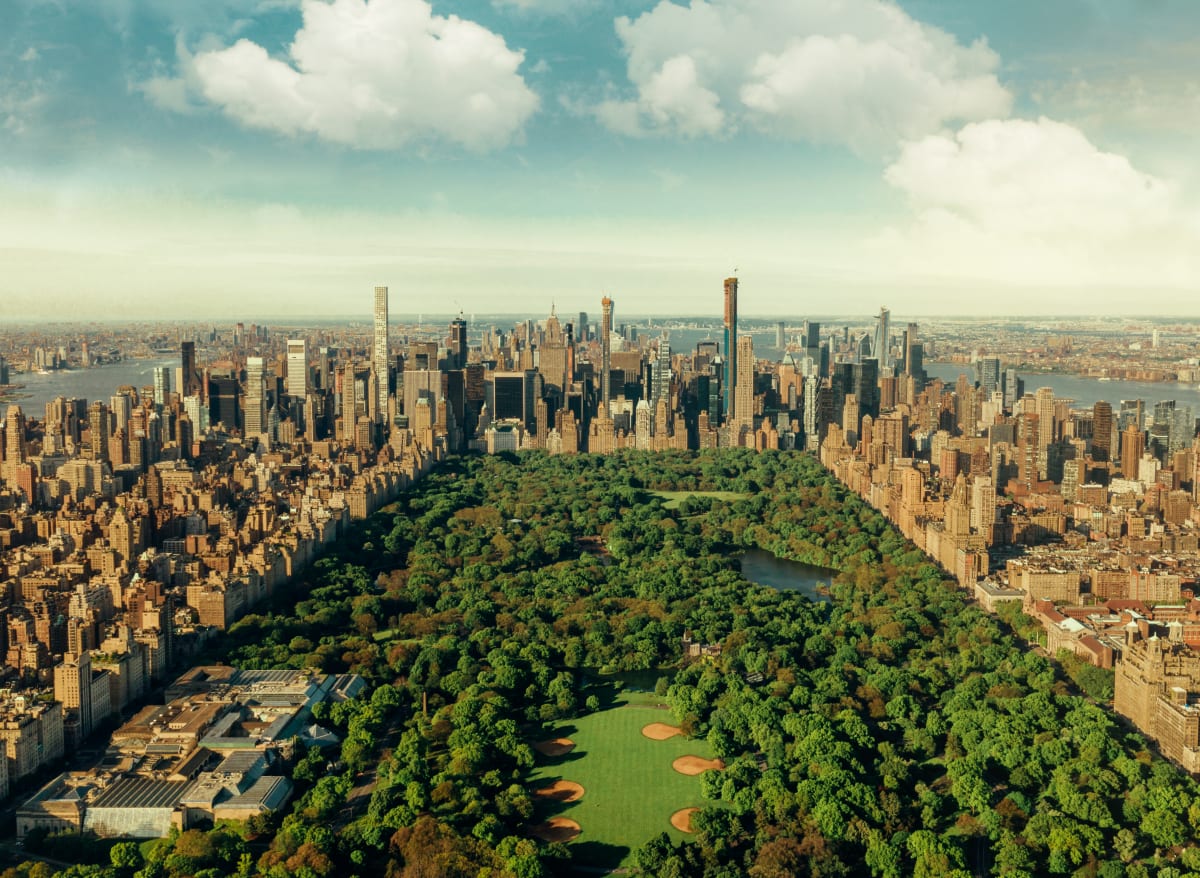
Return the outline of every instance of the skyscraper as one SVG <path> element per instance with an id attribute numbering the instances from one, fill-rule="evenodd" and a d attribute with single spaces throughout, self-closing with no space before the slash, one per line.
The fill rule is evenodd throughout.
<path id="1" fill-rule="evenodd" d="M 1138 475 L 1138 464 L 1145 450 L 1145 436 L 1139 424 L 1130 423 L 1122 433 L 1121 438 L 1121 471 L 1123 476 L 1128 479 L 1136 479 Z"/>
<path id="2" fill-rule="evenodd" d="M 287 344 L 287 366 L 286 389 L 288 395 L 301 400 L 307 396 L 308 382 L 307 344 L 305 339 L 288 339 Z"/>
<path id="3" fill-rule="evenodd" d="M 1017 400 L 1024 396 L 1024 382 L 1018 375 L 1016 368 L 1005 368 L 1003 376 L 1002 385 L 1004 397 L 1004 406 L 1007 411 L 1012 411 Z"/>
<path id="4" fill-rule="evenodd" d="M 154 398 L 155 404 L 159 406 L 165 405 L 168 397 L 171 391 L 170 376 L 170 368 L 166 366 L 154 367 L 153 374 Z"/>
<path id="5" fill-rule="evenodd" d="M 727 421 L 731 423 L 736 415 L 737 353 L 737 308 L 738 278 L 732 277 L 724 280 L 724 339 L 725 371 L 723 378 L 724 403 Z"/>
<path id="6" fill-rule="evenodd" d="M 611 399 L 611 340 L 613 312 L 613 301 L 605 295 L 601 300 L 602 310 L 601 333 L 601 393 L 602 397 L 601 416 L 606 418 L 611 417 L 610 403 Z"/>
<path id="7" fill-rule="evenodd" d="M 378 420 L 386 419 L 388 395 L 388 286 L 375 286 L 374 291 L 374 325 L 373 370 L 375 374 L 377 399 L 375 409 Z"/>
<path id="8" fill-rule="evenodd" d="M 735 391 L 734 408 L 735 418 L 732 422 L 747 433 L 754 432 L 754 363 L 753 338 L 748 335 L 737 339 L 736 348 L 737 371 L 735 381 Z"/>
<path id="9" fill-rule="evenodd" d="M 247 377 L 244 407 L 244 435 L 249 436 L 256 436 L 265 432 L 266 424 L 266 400 L 264 374 L 264 362 L 262 357 L 248 357 L 246 368 Z"/>
<path id="10" fill-rule="evenodd" d="M 181 345 L 181 373 L 180 392 L 182 396 L 190 396 L 199 392 L 199 381 L 196 369 L 195 346 L 194 341 L 183 341 Z"/>
<path id="11" fill-rule="evenodd" d="M 25 421 L 20 405 L 9 405 L 4 430 L 4 463 L 14 465 L 26 462 L 26 447 L 25 436 L 26 428 Z"/>
<path id="12" fill-rule="evenodd" d="M 96 401 L 91 404 L 88 415 L 91 456 L 92 460 L 98 462 L 107 461 L 109 457 L 109 439 L 110 435 L 109 414 L 107 407 L 101 401 Z"/>
<path id="13" fill-rule="evenodd" d="M 820 322 L 805 319 L 802 330 L 802 339 L 805 355 L 811 358 L 815 364 L 819 367 L 821 361 Z"/>
<path id="14" fill-rule="evenodd" d="M 1037 456 L 1039 477 L 1044 479 L 1048 477 L 1048 448 L 1056 439 L 1054 392 L 1052 388 L 1042 386 L 1034 394 L 1036 407 L 1035 411 L 1038 416 L 1038 435 Z"/>
<path id="15" fill-rule="evenodd" d="M 464 369 L 467 363 L 469 348 L 467 337 L 467 323 L 461 315 L 451 321 L 449 340 L 449 357 L 448 370 L 459 370 Z"/>
<path id="16" fill-rule="evenodd" d="M 352 361 L 345 364 L 342 370 L 341 389 L 341 406 L 342 434 L 340 438 L 347 442 L 353 442 L 358 413 L 358 388 L 354 365 Z"/>
<path id="17" fill-rule="evenodd" d="M 903 364 L 903 371 L 910 375 L 917 376 L 913 369 L 914 363 L 914 357 L 913 348 L 919 345 L 918 324 L 910 322 L 907 327 L 904 333 Z"/>
<path id="18" fill-rule="evenodd" d="M 976 362 L 976 380 L 985 395 L 989 398 L 994 391 L 1000 388 L 1001 379 L 1000 359 L 993 357 L 981 357 Z"/>
<path id="19" fill-rule="evenodd" d="M 241 427 L 239 420 L 239 384 L 236 378 L 232 376 L 219 376 L 210 378 L 210 396 L 209 400 L 210 424 L 222 424 L 226 431 L 238 431 Z"/>
<path id="20" fill-rule="evenodd" d="M 881 373 L 891 368 L 892 363 L 890 349 L 890 312 L 888 308 L 882 306 L 878 316 L 874 341 L 873 352 L 878 362 Z"/>
<path id="21" fill-rule="evenodd" d="M 1113 413 L 1111 404 L 1106 401 L 1097 401 L 1093 407 L 1093 421 L 1092 454 L 1095 461 L 1107 461 L 1111 460 L 1113 429 Z"/>

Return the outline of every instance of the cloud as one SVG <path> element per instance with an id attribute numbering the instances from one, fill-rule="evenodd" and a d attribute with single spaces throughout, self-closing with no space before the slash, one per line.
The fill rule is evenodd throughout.
<path id="1" fill-rule="evenodd" d="M 936 135 L 905 144 L 897 160 L 885 170 L 885 180 L 907 196 L 916 214 L 908 226 L 890 230 L 878 241 L 901 266 L 934 274 L 954 274 L 1023 283 L 1136 282 L 1195 282 L 1197 263 L 1193 254 L 1200 243 L 1194 222 L 1183 212 L 1171 184 L 1135 168 L 1126 157 L 1100 150 L 1075 127 L 1044 118 L 1034 121 L 1011 119 L 969 124 L 955 135 Z"/>
<path id="2" fill-rule="evenodd" d="M 719 106 L 719 98 L 716 93 L 700 85 L 695 62 L 689 55 L 678 55 L 664 62 L 660 68 L 651 74 L 642 88 L 643 103 L 640 107 L 625 101 L 605 101 L 595 110 L 598 117 L 615 131 L 634 136 L 640 136 L 648 132 L 642 121 L 645 116 L 653 128 L 668 128 L 687 137 L 720 135 L 725 125 L 725 115 Z"/>
<path id="3" fill-rule="evenodd" d="M 594 111 L 603 122 L 621 133 L 712 134 L 730 131 L 743 122 L 781 136 L 820 143 L 845 144 L 865 153 L 889 149 L 902 139 L 911 139 L 939 130 L 944 124 L 1008 115 L 1013 97 L 995 76 L 999 60 L 983 39 L 965 47 L 941 29 L 915 21 L 896 5 L 882 0 L 694 0 L 686 7 L 666 0 L 637 18 L 619 17 L 615 26 L 627 57 L 627 73 L 637 97 L 605 101 Z"/>
<path id="4" fill-rule="evenodd" d="M 287 61 L 271 57 L 264 47 L 243 38 L 226 49 L 198 52 L 190 62 L 200 96 L 244 125 L 295 136 L 307 134 L 359 149 L 397 149 L 413 143 L 450 142 L 478 151 L 504 146 L 517 138 L 539 101 L 518 72 L 524 53 L 508 49 L 502 37 L 477 24 L 454 16 L 436 16 L 425 0 L 306 0 L 302 6 L 303 24 L 289 48 Z M 155 98 L 170 103 L 175 96 L 163 86 Z"/>

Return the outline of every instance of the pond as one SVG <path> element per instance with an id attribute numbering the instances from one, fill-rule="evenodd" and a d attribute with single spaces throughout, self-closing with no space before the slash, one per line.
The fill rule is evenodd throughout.
<path id="1" fill-rule="evenodd" d="M 796 591 L 817 602 L 832 602 L 827 590 L 832 580 L 839 574 L 837 570 L 780 558 L 767 551 L 755 548 L 744 553 L 739 560 L 742 575 L 751 582 L 783 591 Z"/>

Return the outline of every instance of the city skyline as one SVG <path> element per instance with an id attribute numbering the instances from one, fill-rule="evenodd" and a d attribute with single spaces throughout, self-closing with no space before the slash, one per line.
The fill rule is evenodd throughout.
<path id="1" fill-rule="evenodd" d="M 1190 297 L 1200 278 L 1200 200 L 1188 124 L 1200 104 L 1188 53 L 1200 32 L 1200 10 L 1181 2 L 1008 4 L 1003 10 L 928 0 L 788 3 L 783 0 L 716 0 L 706 3 L 497 0 L 453 4 L 400 0 L 180 4 L 103 2 L 82 9 L 39 0 L 20 0 L 0 17 L 0 224 L 4 237 L 6 318 L 202 317 L 221 311 L 334 315 L 360 290 L 389 282 L 405 300 L 418 287 L 453 311 L 538 311 L 542 301 L 587 302 L 612 294 L 626 314 L 708 312 L 692 303 L 738 267 L 749 315 L 824 313 L 831 299 L 850 312 L 870 313 L 885 301 L 897 315 L 1090 313 L 1199 314 Z"/>

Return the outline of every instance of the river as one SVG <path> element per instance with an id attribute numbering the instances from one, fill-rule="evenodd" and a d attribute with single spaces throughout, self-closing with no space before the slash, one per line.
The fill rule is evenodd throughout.
<path id="1" fill-rule="evenodd" d="M 767 551 L 758 548 L 746 551 L 739 560 L 742 576 L 753 583 L 783 591 L 796 591 L 817 602 L 831 602 L 831 596 L 818 590 L 818 586 L 828 587 L 839 571 L 780 558 Z"/>
<path id="2" fill-rule="evenodd" d="M 1040 387 L 1052 387 L 1056 397 L 1074 400 L 1074 407 L 1089 408 L 1096 402 L 1103 400 L 1112 404 L 1114 411 L 1119 409 L 1121 400 L 1143 399 L 1148 410 L 1156 401 L 1175 400 L 1178 407 L 1191 406 L 1193 413 L 1200 414 L 1200 388 L 1192 384 L 1135 381 L 1120 379 L 1105 381 L 1094 378 L 1052 373 L 1018 373 L 1024 382 L 1026 392 L 1033 393 Z M 965 374 L 974 382 L 974 366 L 943 363 L 926 363 L 925 368 L 930 379 L 938 377 L 952 386 L 960 374 Z"/>
<path id="3" fill-rule="evenodd" d="M 153 368 L 160 366 L 172 366 L 172 387 L 174 391 L 174 367 L 180 364 L 179 356 L 167 358 L 128 360 L 113 364 L 86 369 L 59 370 L 43 374 L 33 373 L 10 373 L 10 381 L 24 386 L 14 391 L 7 402 L 18 404 L 26 416 L 42 418 L 46 404 L 59 396 L 107 401 L 121 385 L 131 385 L 139 389 L 153 383 Z"/>

